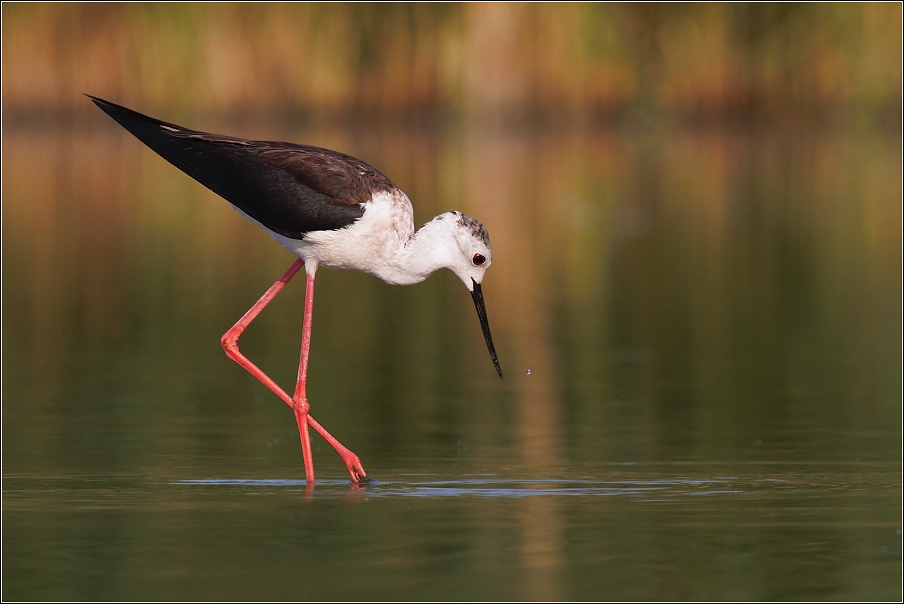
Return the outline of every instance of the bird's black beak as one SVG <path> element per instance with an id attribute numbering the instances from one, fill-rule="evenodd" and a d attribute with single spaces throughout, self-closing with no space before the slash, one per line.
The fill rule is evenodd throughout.
<path id="1" fill-rule="evenodd" d="M 480 284 L 472 279 L 473 287 L 471 294 L 474 301 L 475 305 L 488 348 L 490 354 L 496 370 L 500 378 L 502 378 L 501 370 L 494 347 L 488 323 L 484 301 Z"/>

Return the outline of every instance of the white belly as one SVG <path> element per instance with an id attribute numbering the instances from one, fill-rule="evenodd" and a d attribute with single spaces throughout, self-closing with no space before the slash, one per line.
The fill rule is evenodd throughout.
<path id="1" fill-rule="evenodd" d="M 370 202 L 364 204 L 364 215 L 350 226 L 336 230 L 308 232 L 301 240 L 289 238 L 275 233 L 264 227 L 274 240 L 290 252 L 304 261 L 307 274 L 313 274 L 320 265 L 333 269 L 365 272 L 386 280 L 387 268 L 394 264 L 399 254 L 414 233 L 413 211 L 410 201 L 404 193 L 396 189 L 393 193 L 383 192 L 375 194 Z M 259 223 L 239 210 L 246 219 Z"/>

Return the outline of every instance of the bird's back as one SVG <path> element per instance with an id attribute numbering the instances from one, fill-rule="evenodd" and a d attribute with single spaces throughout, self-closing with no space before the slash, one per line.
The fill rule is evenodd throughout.
<path id="1" fill-rule="evenodd" d="M 363 205 L 373 198 L 374 193 L 397 189 L 388 178 L 370 165 L 350 156 L 318 147 L 280 142 L 255 141 L 195 131 L 155 119 L 99 98 L 91 97 L 98 106 L 130 132 L 165 159 L 275 233 L 293 239 L 303 239 L 307 233 L 340 229 L 351 225 L 364 214 Z"/>

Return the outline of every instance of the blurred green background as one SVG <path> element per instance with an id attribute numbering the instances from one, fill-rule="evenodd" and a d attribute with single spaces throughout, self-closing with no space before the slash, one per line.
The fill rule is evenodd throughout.
<path id="1" fill-rule="evenodd" d="M 717 599 L 901 600 L 902 21 L 900 4 L 478 4 L 452 5 L 2 4 L 3 594 L 4 599 Z M 318 488 L 304 499 L 297 430 L 291 412 L 223 354 L 218 339 L 289 265 L 293 258 L 221 200 L 152 153 L 93 106 L 85 92 L 191 128 L 251 138 L 309 143 L 347 152 L 379 168 L 411 197 L 418 226 L 444 210 L 460 209 L 485 223 L 495 257 L 483 287 L 505 380 L 495 377 L 468 294 L 447 270 L 414 287 L 391 287 L 362 274 L 319 271 L 309 387 L 313 416 L 357 454 L 379 485 L 349 492 L 344 467 L 323 442 L 315 439 Z M 293 281 L 242 337 L 242 350 L 287 389 L 296 371 L 304 288 Z"/>
<path id="2" fill-rule="evenodd" d="M 711 122 L 788 121 L 836 125 L 901 123 L 901 12 L 895 3 L 825 4 L 392 4 L 240 5 L 154 4 L 32 5 L 11 3 L 3 8 L 3 118 L 41 119 L 49 115 L 97 116 L 79 96 L 82 92 L 178 114 L 219 115 L 240 119 L 280 118 L 295 121 L 327 119 L 410 120 L 452 116 L 467 119 L 578 121 L 588 123 L 620 121 L 625 118 Z"/>

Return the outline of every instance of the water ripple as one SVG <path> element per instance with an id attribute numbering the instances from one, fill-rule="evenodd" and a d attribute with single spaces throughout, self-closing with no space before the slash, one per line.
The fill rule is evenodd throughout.
<path id="1" fill-rule="evenodd" d="M 376 481 L 367 485 L 357 486 L 341 480 L 322 480 L 317 482 L 315 493 L 321 495 L 363 494 L 369 497 L 411 497 L 434 498 L 464 497 L 499 498 L 519 498 L 545 496 L 574 497 L 600 497 L 623 496 L 648 498 L 653 495 L 658 499 L 686 496 L 718 496 L 748 494 L 773 490 L 784 482 L 773 478 L 765 480 L 746 480 L 735 477 L 690 478 L 678 477 L 620 480 L 568 479 L 508 479 L 485 477 L 469 477 L 431 480 L 397 480 Z M 307 485 L 303 479 L 261 479 L 211 478 L 173 481 L 169 484 L 215 487 L 227 486 L 257 489 L 289 488 L 293 493 Z"/>

